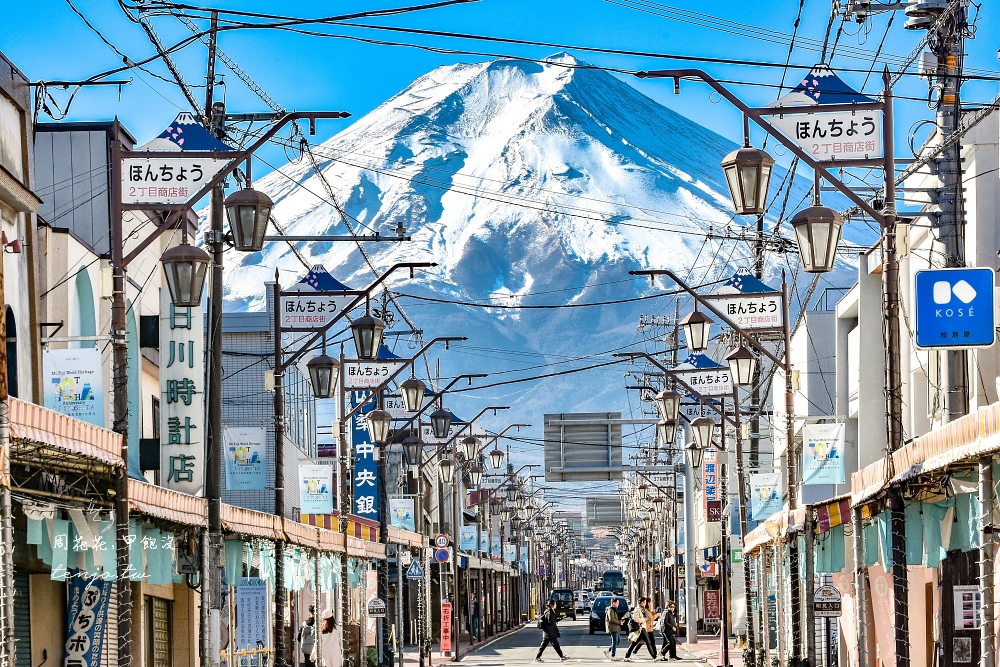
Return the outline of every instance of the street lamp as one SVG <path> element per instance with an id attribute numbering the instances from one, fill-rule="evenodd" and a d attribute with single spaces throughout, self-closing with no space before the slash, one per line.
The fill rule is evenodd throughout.
<path id="1" fill-rule="evenodd" d="M 402 443 L 404 454 L 409 466 L 418 466 L 420 462 L 420 457 L 423 444 L 419 437 L 411 435 L 404 439 Z"/>
<path id="2" fill-rule="evenodd" d="M 674 443 L 676 436 L 677 423 L 669 421 L 662 420 L 657 423 L 657 427 L 660 441 L 666 448 Z"/>
<path id="3" fill-rule="evenodd" d="M 839 213 L 828 207 L 822 206 L 817 203 L 795 214 L 791 220 L 791 224 L 795 232 L 803 269 L 810 273 L 824 273 L 833 270 L 837 246 L 841 237 L 843 218 Z"/>
<path id="4" fill-rule="evenodd" d="M 477 456 L 479 441 L 475 436 L 470 435 L 463 439 L 462 442 L 463 453 L 467 461 L 472 461 Z"/>
<path id="5" fill-rule="evenodd" d="M 497 448 L 491 451 L 489 455 L 490 460 L 491 464 L 494 469 L 499 469 L 503 463 L 504 457 L 504 452 Z"/>
<path id="6" fill-rule="evenodd" d="M 502 522 L 507 522 L 511 520 L 512 516 L 512 511 L 508 507 L 504 507 L 500 512 L 500 517 Z"/>
<path id="7" fill-rule="evenodd" d="M 691 439 L 685 446 L 685 448 L 689 454 L 691 459 L 690 464 L 693 469 L 697 469 L 701 466 L 702 451 L 697 442 Z"/>
<path id="8" fill-rule="evenodd" d="M 710 331 L 712 320 L 706 315 L 700 311 L 696 310 L 687 315 L 680 323 L 683 329 L 688 349 L 692 352 L 697 353 L 703 352 L 708 349 L 710 340 Z"/>
<path id="9" fill-rule="evenodd" d="M 512 484 L 506 487 L 506 494 L 508 502 L 512 503 L 516 500 L 517 496 L 517 487 Z"/>
<path id="10" fill-rule="evenodd" d="M 763 151 L 747 145 L 727 155 L 721 163 L 737 215 L 759 215 L 765 212 L 768 187 L 774 160 L 770 155 Z"/>
<path id="11" fill-rule="evenodd" d="M 483 469 L 478 466 L 473 466 L 468 469 L 467 473 L 472 486 L 473 487 L 479 489 L 483 474 Z"/>
<path id="12" fill-rule="evenodd" d="M 196 307 L 200 306 L 207 268 L 211 258 L 203 249 L 183 243 L 164 252 L 160 260 L 163 265 L 168 288 L 174 307 Z"/>
<path id="13" fill-rule="evenodd" d="M 233 238 L 234 247 L 239 251 L 248 252 L 257 252 L 263 248 L 264 238 L 273 201 L 265 194 L 251 188 L 245 188 L 226 197 L 224 204 Z"/>
<path id="14" fill-rule="evenodd" d="M 702 416 L 695 419 L 691 424 L 691 429 L 693 433 L 693 439 L 698 448 L 704 450 L 711 446 L 715 428 L 715 422 L 709 417 Z"/>
<path id="15" fill-rule="evenodd" d="M 430 419 L 434 436 L 439 439 L 447 438 L 450 430 L 453 417 L 451 411 L 445 408 L 439 408 L 430 415 Z"/>
<path id="16" fill-rule="evenodd" d="M 440 475 L 442 483 L 451 483 L 453 471 L 453 464 L 446 451 L 439 462 Z"/>
<path id="17" fill-rule="evenodd" d="M 324 352 L 311 358 L 306 364 L 313 390 L 314 397 L 318 399 L 326 399 L 332 397 L 339 372 L 339 363 Z"/>
<path id="18" fill-rule="evenodd" d="M 653 499 L 653 505 L 657 513 L 661 513 L 663 511 L 666 501 L 666 499 L 662 496 L 658 496 Z"/>
<path id="19" fill-rule="evenodd" d="M 351 327 L 359 359 L 372 359 L 376 358 L 380 347 L 385 326 L 383 321 L 367 313 L 353 321 Z"/>
<path id="20" fill-rule="evenodd" d="M 523 495 L 519 495 L 516 500 L 517 508 L 520 510 L 525 510 L 527 503 L 527 498 Z"/>
<path id="21" fill-rule="evenodd" d="M 729 353 L 725 358 L 729 364 L 732 378 L 736 385 L 743 386 L 750 385 L 753 381 L 758 362 L 756 356 L 746 347 L 742 345 Z"/>
<path id="22" fill-rule="evenodd" d="M 392 419 L 392 414 L 382 409 L 377 409 L 367 413 L 367 429 L 373 442 L 377 444 L 383 444 L 387 441 Z"/>
<path id="23" fill-rule="evenodd" d="M 638 493 L 640 502 L 644 502 L 647 496 L 649 487 L 647 484 L 644 483 L 638 486 Z"/>
<path id="24" fill-rule="evenodd" d="M 679 409 L 681 397 L 679 393 L 670 389 L 665 389 L 656 395 L 655 401 L 662 419 L 671 422 L 676 422 L 679 415 Z"/>
<path id="25" fill-rule="evenodd" d="M 405 410 L 410 413 L 419 411 L 422 406 L 426 385 L 420 380 L 414 377 L 412 377 L 401 383 L 400 388 Z"/>

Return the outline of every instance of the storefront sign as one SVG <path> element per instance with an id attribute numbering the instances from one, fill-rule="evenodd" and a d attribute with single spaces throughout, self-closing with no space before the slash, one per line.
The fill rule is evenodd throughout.
<path id="1" fill-rule="evenodd" d="M 781 473 L 761 473 L 751 475 L 752 496 L 751 501 L 751 510 L 752 520 L 761 521 L 782 510 L 781 489 Z"/>
<path id="2" fill-rule="evenodd" d="M 802 427 L 803 450 L 803 484 L 845 484 L 844 450 L 846 426 L 842 422 L 832 424 L 807 424 Z"/>
<path id="3" fill-rule="evenodd" d="M 367 414 L 375 409 L 375 401 L 369 401 L 351 418 L 351 441 L 354 453 L 353 480 L 352 479 L 354 513 L 361 517 L 377 521 L 379 517 L 379 485 L 378 462 L 376 456 L 377 447 L 371 441 L 367 426 Z M 356 407 L 369 396 L 369 392 L 351 392 L 351 408 Z"/>
<path id="4" fill-rule="evenodd" d="M 201 308 L 175 308 L 165 287 L 160 289 L 160 398 L 161 482 L 168 488 L 191 495 L 200 495 L 204 485 L 204 367 L 204 341 L 203 312 Z"/>
<path id="5" fill-rule="evenodd" d="M 390 506 L 390 519 L 391 525 L 408 531 L 415 532 L 414 506 L 414 502 L 412 498 L 394 498 L 389 500 Z"/>
<path id="6" fill-rule="evenodd" d="M 703 593 L 704 619 L 707 620 L 716 620 L 720 619 L 721 603 L 721 591 L 717 590 L 705 590 Z"/>
<path id="7" fill-rule="evenodd" d="M 68 598 L 68 630 L 63 664 L 67 667 L 100 667 L 105 631 L 108 621 L 108 612 L 111 593 L 111 585 L 110 581 L 93 580 L 89 581 L 79 576 L 72 576 Z"/>
<path id="8" fill-rule="evenodd" d="M 266 432 L 264 428 L 256 427 L 226 427 L 223 434 L 226 454 L 226 487 L 230 490 L 267 490 L 266 460 Z"/>
<path id="9" fill-rule="evenodd" d="M 835 586 L 829 585 L 825 585 L 817 588 L 814 594 L 814 613 L 815 617 L 824 618 L 838 618 L 842 616 L 841 593 Z"/>
<path id="10" fill-rule="evenodd" d="M 452 627 L 452 606 L 451 602 L 441 602 L 440 641 L 440 650 L 443 652 L 451 652 Z"/>
<path id="11" fill-rule="evenodd" d="M 716 502 L 720 501 L 718 460 L 717 451 L 714 447 L 708 447 L 703 454 L 703 463 L 702 467 L 703 475 L 703 496 L 704 506 L 707 511 L 711 502 Z M 717 521 L 721 519 L 721 503 L 717 510 L 719 518 L 713 519 L 708 519 Z"/>
<path id="12" fill-rule="evenodd" d="M 301 514 L 333 514 L 333 465 L 299 465 L 300 510 Z"/>
<path id="13" fill-rule="evenodd" d="M 257 649 L 258 642 L 268 647 L 268 630 L 269 620 L 267 610 L 267 581 L 258 577 L 241 578 L 241 584 L 236 589 L 237 639 L 235 649 Z"/>
<path id="14" fill-rule="evenodd" d="M 783 312 L 780 293 L 776 294 L 750 294 L 730 296 L 712 301 L 712 305 L 740 328 L 749 330 L 758 329 L 781 328 L 783 324 Z"/>
<path id="15" fill-rule="evenodd" d="M 103 374 L 101 364 L 101 352 L 96 348 L 46 350 L 43 355 L 44 375 L 47 379 L 44 398 L 44 406 L 55 411 L 100 427 L 105 426 L 105 396 L 103 386 Z"/>

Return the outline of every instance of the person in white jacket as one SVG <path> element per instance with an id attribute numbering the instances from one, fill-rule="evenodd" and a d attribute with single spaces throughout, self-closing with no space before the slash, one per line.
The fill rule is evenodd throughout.
<path id="1" fill-rule="evenodd" d="M 320 641 L 322 645 L 322 664 L 317 667 L 340 667 L 343 663 L 343 649 L 342 634 L 338 628 L 333 610 L 326 610 L 323 616 L 320 634 Z M 317 655 L 314 647 L 312 658 L 315 664 Z"/>

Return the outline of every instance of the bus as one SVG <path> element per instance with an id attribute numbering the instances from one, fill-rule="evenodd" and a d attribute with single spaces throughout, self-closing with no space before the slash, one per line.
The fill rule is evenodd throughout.
<path id="1" fill-rule="evenodd" d="M 600 590 L 605 591 L 609 591 L 618 594 L 623 594 L 625 587 L 624 576 L 621 570 L 609 569 L 603 572 L 601 576 Z"/>

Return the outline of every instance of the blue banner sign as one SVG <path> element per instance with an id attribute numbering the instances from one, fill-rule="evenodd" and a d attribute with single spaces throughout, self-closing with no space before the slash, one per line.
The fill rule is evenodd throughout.
<path id="1" fill-rule="evenodd" d="M 367 427 L 367 414 L 375 409 L 375 401 L 367 402 L 351 419 L 351 440 L 354 452 L 353 489 L 353 513 L 358 516 L 377 521 L 379 517 L 379 487 L 378 462 L 376 458 L 376 445 L 371 441 Z M 369 396 L 370 392 L 351 392 L 351 408 L 356 407 Z"/>
<path id="2" fill-rule="evenodd" d="M 915 275 L 914 299 L 915 303 L 916 343 L 919 348 L 937 348 L 956 349 L 993 346 L 995 339 L 994 271 L 989 268 L 951 268 L 917 271 Z"/>
<path id="3" fill-rule="evenodd" d="M 108 620 L 108 611 L 111 593 L 111 582 L 98 579 L 88 580 L 80 576 L 80 571 L 73 570 L 71 578 L 71 583 L 68 598 L 68 623 L 67 638 L 65 646 L 64 667 L 100 667 L 105 632 Z"/>

